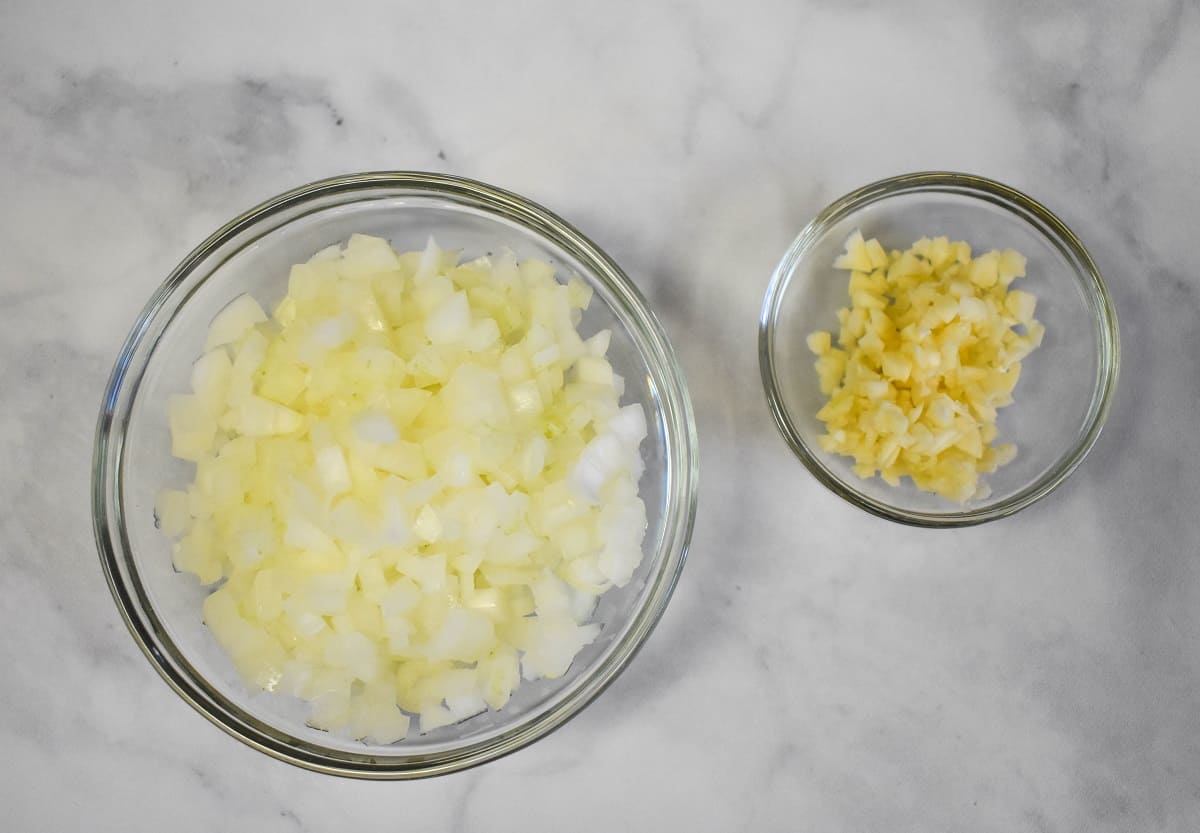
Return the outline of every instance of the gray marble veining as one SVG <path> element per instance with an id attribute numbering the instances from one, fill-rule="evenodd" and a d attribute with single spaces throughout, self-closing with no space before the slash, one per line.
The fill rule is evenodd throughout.
<path id="1" fill-rule="evenodd" d="M 12 0 L 0 5 L 0 453 L 0 623 L 4 827 L 15 830 L 457 830 L 1186 831 L 1200 829 L 1200 492 L 1200 371 L 1200 278 L 1190 256 L 1200 215 L 1200 9 L 1195 2 L 846 2 L 425 4 L 374 0 L 330 6 L 221 0 L 188 6 L 140 0 L 98 4 Z M 584 228 L 637 279 L 662 317 L 692 380 L 703 453 L 701 509 L 689 564 L 667 615 L 638 659 L 607 693 L 558 733 L 498 763 L 430 782 L 386 785 L 334 780 L 281 765 L 223 736 L 163 686 L 127 635 L 107 592 L 92 545 L 87 499 L 93 423 L 107 371 L 140 305 L 172 266 L 225 218 L 274 193 L 324 175 L 377 168 L 444 169 L 529 194 Z M 756 316 L 770 270 L 800 226 L 837 194 L 878 177 L 931 167 L 979 172 L 1028 191 L 1060 213 L 1090 247 L 1118 304 L 1123 340 L 1123 376 L 1109 425 L 1089 460 L 1057 494 L 1007 522 L 945 534 L 899 528 L 858 512 L 824 491 L 789 455 L 766 415 L 756 369 Z"/>

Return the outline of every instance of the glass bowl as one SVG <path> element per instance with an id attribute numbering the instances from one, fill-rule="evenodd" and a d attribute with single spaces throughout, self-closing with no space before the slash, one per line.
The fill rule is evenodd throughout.
<path id="1" fill-rule="evenodd" d="M 662 614 L 682 568 L 693 525 L 697 491 L 697 441 L 691 405 L 682 373 L 663 331 L 641 294 L 613 261 L 581 233 L 549 211 L 514 194 L 469 180 L 427 173 L 385 172 L 346 176 L 317 182 L 278 196 L 232 220 L 187 256 L 149 300 L 123 347 L 108 384 L 97 428 L 92 487 L 95 535 L 108 582 L 126 624 L 149 660 L 176 692 L 213 723 L 253 747 L 288 762 L 327 773 L 368 778 L 413 778 L 456 770 L 504 755 L 547 734 L 578 712 L 625 668 Z M 428 235 L 473 257 L 507 246 L 520 258 L 536 257 L 555 264 L 561 278 L 574 273 L 588 282 L 596 293 L 580 327 L 581 335 L 611 327 L 610 361 L 627 382 L 623 401 L 642 403 L 650 431 L 641 448 L 647 465 L 639 487 L 648 512 L 643 561 L 630 584 L 603 594 L 594 617 L 604 628 L 561 679 L 521 683 L 506 707 L 384 747 L 346 739 L 307 726 L 300 701 L 248 689 L 201 621 L 201 603 L 209 590 L 173 570 L 169 542 L 155 529 L 154 499 L 161 487 L 190 482 L 192 466 L 171 457 L 166 412 L 167 396 L 187 389 L 191 363 L 200 355 L 209 320 L 232 298 L 246 291 L 271 304 L 286 292 L 289 266 L 357 232 L 385 237 L 399 250 L 423 249 Z"/>
<path id="2" fill-rule="evenodd" d="M 769 406 L 779 430 L 796 455 L 821 483 L 854 505 L 879 516 L 910 525 L 940 527 L 973 525 L 1011 515 L 1048 494 L 1077 467 L 1097 439 L 1105 420 L 1118 375 L 1119 345 L 1115 310 L 1094 262 L 1076 236 L 1050 211 L 1030 197 L 997 182 L 968 174 L 929 172 L 898 176 L 862 187 L 829 205 L 799 234 L 775 270 L 762 307 L 759 331 L 760 368 Z M 1020 450 L 1013 461 L 985 478 L 993 493 L 986 499 L 959 504 L 919 490 L 906 478 L 895 488 L 878 478 L 860 479 L 851 470 L 853 459 L 822 450 L 816 441 L 825 428 L 815 415 L 825 402 L 805 336 L 817 330 L 837 331 L 836 310 L 847 305 L 847 273 L 832 268 L 849 235 L 855 230 L 879 239 L 886 249 L 907 249 L 921 237 L 945 236 L 970 243 L 974 253 L 1011 247 L 1028 257 L 1027 276 L 1013 285 L 1038 296 L 1037 317 L 1047 328 L 1043 345 L 1025 360 L 1012 405 L 999 411 L 998 442 L 1014 442 Z"/>

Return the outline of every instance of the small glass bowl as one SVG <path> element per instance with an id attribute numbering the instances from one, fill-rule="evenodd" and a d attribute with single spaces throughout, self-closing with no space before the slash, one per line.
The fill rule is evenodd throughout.
<path id="1" fill-rule="evenodd" d="M 802 462 L 829 489 L 865 511 L 905 524 L 932 527 L 968 526 L 1011 515 L 1050 493 L 1078 466 L 1098 437 L 1106 417 L 1118 375 L 1119 343 L 1115 310 L 1095 264 L 1076 236 L 1048 209 L 1019 191 L 985 178 L 961 173 L 926 172 L 898 176 L 867 185 L 831 203 L 799 234 L 775 270 L 762 307 L 759 331 L 760 368 L 769 406 L 780 432 Z M 906 478 L 895 488 L 876 477 L 862 480 L 852 472 L 853 459 L 823 451 L 816 441 L 825 428 L 816 415 L 825 401 L 805 338 L 816 330 L 837 331 L 836 310 L 847 305 L 848 274 L 832 266 L 854 230 L 879 239 L 886 249 L 906 249 L 921 237 L 945 236 L 970 243 L 974 253 L 1011 248 L 1028 257 L 1027 275 L 1013 285 L 1038 296 L 1036 317 L 1046 326 L 1045 343 L 1025 360 L 1012 405 L 999 411 L 997 441 L 1017 444 L 1017 458 L 984 479 L 993 491 L 987 499 L 959 504 L 919 490 Z"/>
<path id="2" fill-rule="evenodd" d="M 427 173 L 387 172 L 345 176 L 313 183 L 276 197 L 229 222 L 184 259 L 151 298 L 126 341 L 110 377 L 97 428 L 92 487 L 95 535 L 108 582 L 123 618 L 144 653 L 170 686 L 210 721 L 250 746 L 291 763 L 326 773 L 376 779 L 414 778 L 457 770 L 501 756 L 544 736 L 581 710 L 625 668 L 662 615 L 683 565 L 693 525 L 697 493 L 697 439 L 691 405 L 680 367 L 660 325 L 633 284 L 607 255 L 564 220 L 520 196 L 466 179 Z M 560 276 L 579 275 L 596 292 L 579 328 L 583 336 L 607 327 L 613 332 L 608 358 L 627 383 L 622 401 L 643 404 L 650 432 L 641 449 L 647 466 L 640 487 L 648 516 L 643 562 L 630 583 L 603 595 L 592 620 L 602 624 L 602 634 L 581 652 L 563 678 L 521 683 L 506 707 L 387 746 L 365 744 L 306 726 L 304 703 L 248 689 L 202 622 L 201 603 L 209 591 L 192 578 L 173 572 L 170 544 L 156 529 L 152 506 L 160 488 L 189 483 L 193 467 L 171 457 L 166 414 L 167 396 L 187 389 L 191 363 L 200 355 L 209 321 L 231 298 L 248 291 L 270 306 L 286 292 L 289 267 L 357 232 L 382 236 L 403 251 L 423 248 L 429 235 L 472 258 L 508 246 L 520 258 L 536 257 L 555 264 Z"/>

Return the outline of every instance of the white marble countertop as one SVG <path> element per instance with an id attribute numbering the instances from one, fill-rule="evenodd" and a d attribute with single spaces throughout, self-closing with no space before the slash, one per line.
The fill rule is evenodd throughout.
<path id="1" fill-rule="evenodd" d="M 1191 505 L 1200 491 L 1199 271 L 1185 256 L 1200 220 L 1200 8 L 1193 2 L 1039 4 L 819 2 L 313 3 L 9 0 L 0 5 L 0 498 L 0 660 L 1 826 L 12 831 L 438 830 L 1193 831 L 1200 827 L 1200 517 Z M 580 225 L 627 269 L 659 310 L 694 384 L 703 459 L 701 510 L 688 566 L 664 621 L 625 675 L 567 727 L 511 757 L 461 774 L 415 783 L 362 783 L 304 772 L 252 751 L 211 726 L 161 683 L 120 622 L 94 552 L 88 505 L 92 432 L 104 380 L 138 308 L 171 267 L 224 219 L 282 189 L 335 173 L 386 168 L 440 170 L 481 179 L 526 194 Z M 1121 384 L 1108 428 L 1082 469 L 1051 498 L 1009 520 L 951 534 L 901 528 L 861 513 L 827 492 L 790 456 L 767 416 L 756 363 L 756 316 L 771 268 L 800 227 L 834 196 L 881 176 L 934 167 L 979 172 L 1026 190 L 1058 211 L 1092 249 L 1118 305 L 1125 353 Z"/>

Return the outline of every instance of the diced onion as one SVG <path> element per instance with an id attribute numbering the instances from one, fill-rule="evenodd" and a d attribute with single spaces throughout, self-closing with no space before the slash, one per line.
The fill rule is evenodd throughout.
<path id="1" fill-rule="evenodd" d="M 174 566 L 208 584 L 221 584 L 204 602 L 204 621 L 249 684 L 308 700 L 310 725 L 384 745 L 406 738 L 416 719 L 422 734 L 506 705 L 521 680 L 563 676 L 601 627 L 591 621 L 601 593 L 631 581 L 641 559 L 646 510 L 637 495 L 647 423 L 640 404 L 619 406 L 624 385 L 607 358 L 612 336 L 606 329 L 583 341 L 576 328 L 593 294 L 581 280 L 558 284 L 552 265 L 503 252 L 465 263 L 430 239 L 424 251 L 401 254 L 381 239 L 355 234 L 344 247 L 329 247 L 290 271 L 288 291 L 269 320 L 254 298 L 242 295 L 217 314 L 191 376 L 191 391 L 167 402 L 173 454 L 196 463 L 196 477 L 186 490 L 165 489 L 154 505 L 160 531 L 174 540 Z M 1021 315 L 1032 308 L 1019 297 L 1012 304 Z"/>
<path id="2" fill-rule="evenodd" d="M 218 347 L 238 341 L 248 331 L 256 325 L 267 320 L 265 312 L 255 299 L 246 293 L 235 298 L 215 316 L 209 327 L 205 348 L 208 352 Z"/>

